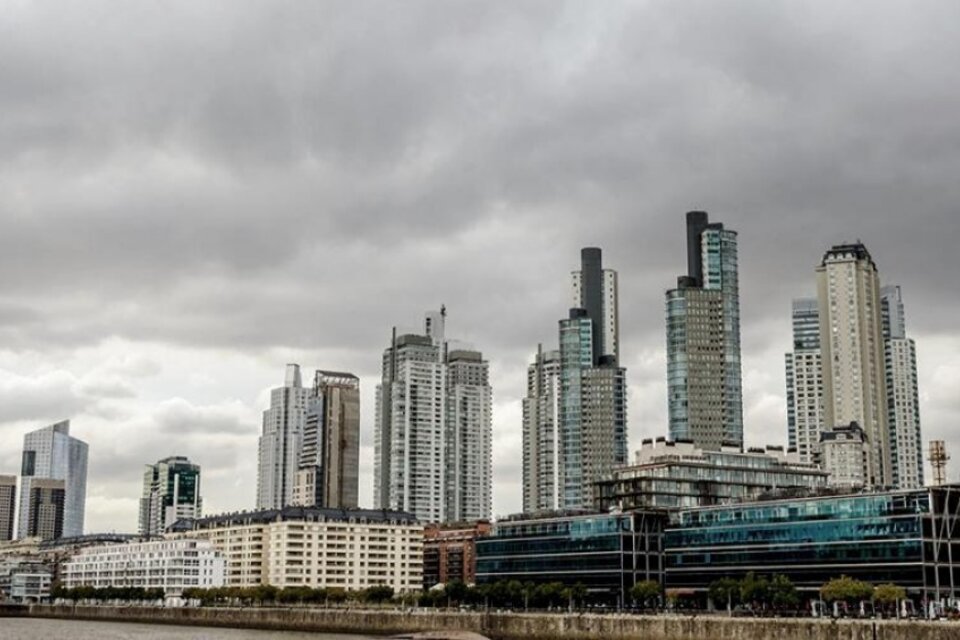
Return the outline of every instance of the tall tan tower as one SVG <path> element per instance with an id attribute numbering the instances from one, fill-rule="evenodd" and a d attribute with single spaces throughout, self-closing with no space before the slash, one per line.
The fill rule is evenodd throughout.
<path id="1" fill-rule="evenodd" d="M 876 266 L 865 246 L 859 243 L 836 245 L 827 251 L 817 271 L 817 278 L 823 382 L 823 417 L 825 429 L 856 422 L 866 434 L 870 453 L 867 463 L 867 486 L 886 486 L 894 484 L 889 438 L 879 277 Z"/>

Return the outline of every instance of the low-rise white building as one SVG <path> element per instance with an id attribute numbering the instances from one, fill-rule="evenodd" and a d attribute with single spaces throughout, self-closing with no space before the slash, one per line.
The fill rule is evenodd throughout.
<path id="1" fill-rule="evenodd" d="M 267 583 L 280 588 L 298 586 L 317 588 L 339 587 L 348 590 L 358 590 L 374 586 L 391 586 L 397 594 L 422 589 L 423 557 L 423 527 L 411 514 L 381 510 L 349 510 L 308 507 L 287 507 L 283 509 L 220 515 L 194 521 L 189 532 L 178 526 L 180 534 L 208 540 L 223 553 L 226 561 L 225 582 L 227 586 L 249 587 Z"/>
<path id="2" fill-rule="evenodd" d="M 170 539 L 98 546 L 82 549 L 64 563 L 62 571 L 63 587 L 70 588 L 89 586 L 97 588 L 108 587 L 129 587 L 162 588 L 168 597 L 179 596 L 185 588 L 196 587 L 206 588 L 223 586 L 225 561 L 222 554 L 208 541 L 192 539 Z"/>

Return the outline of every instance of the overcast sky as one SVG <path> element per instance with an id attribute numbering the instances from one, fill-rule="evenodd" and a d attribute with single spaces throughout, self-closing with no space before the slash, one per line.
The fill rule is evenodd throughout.
<path id="1" fill-rule="evenodd" d="M 924 439 L 945 438 L 960 466 L 960 257 L 960 2 L 938 2 L 615 2 L 127 2 L 39 3 L 5 0 L 0 12 L 0 472 L 17 473 L 24 432 L 66 418 L 90 447 L 87 531 L 135 531 L 142 466 L 166 455 L 184 454 L 202 465 L 206 512 L 253 507 L 258 437 L 269 388 L 282 384 L 285 363 L 356 372 L 362 383 L 361 503 L 372 497 L 373 394 L 392 325 L 418 326 L 425 310 L 448 306 L 447 335 L 471 341 L 489 357 L 494 388 L 494 511 L 502 515 L 520 509 L 520 406 L 527 364 L 539 342 L 552 347 L 569 303 L 568 282 L 582 246 L 602 246 L 605 266 L 619 270 L 623 361 L 628 368 L 630 449 L 666 430 L 664 293 L 685 269 L 683 214 L 698 207 L 739 232 L 746 434 L 750 445 L 786 444 L 783 354 L 790 346 L 790 299 L 814 293 L 814 267 L 830 244 L 861 238 L 872 252 L 885 283 L 902 284 L 909 332 L 918 344 Z"/>

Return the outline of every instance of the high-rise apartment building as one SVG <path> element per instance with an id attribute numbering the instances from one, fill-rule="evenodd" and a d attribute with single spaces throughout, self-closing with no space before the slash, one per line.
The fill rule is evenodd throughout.
<path id="1" fill-rule="evenodd" d="M 862 488 L 868 484 L 869 476 L 870 445 L 864 432 L 855 422 L 848 425 L 838 425 L 821 432 L 817 456 L 817 460 L 823 470 L 829 474 L 828 484 L 833 487 L 846 488 Z"/>
<path id="2" fill-rule="evenodd" d="M 523 426 L 523 508 L 525 513 L 560 509 L 561 446 L 559 425 L 560 381 L 560 353 L 557 349 L 545 352 L 539 344 L 534 362 L 529 365 L 527 375 L 527 396 L 522 400 Z"/>
<path id="3" fill-rule="evenodd" d="M 891 454 L 892 484 L 901 489 L 915 489 L 923 486 L 923 451 L 920 418 L 916 350 L 915 342 L 906 335 L 904 306 L 900 286 L 886 286 L 881 289 L 881 320 L 884 342 L 884 356 L 888 427 Z"/>
<path id="4" fill-rule="evenodd" d="M 619 364 L 619 346 L 617 308 L 617 277 L 615 271 L 603 269 L 601 250 L 597 248 L 584 248 L 581 253 L 581 270 L 573 273 L 574 299 L 581 305 L 570 309 L 569 317 L 559 322 L 559 373 L 558 436 L 559 452 L 555 460 L 560 464 L 551 464 L 549 448 L 540 455 L 541 469 L 528 471 L 527 475 L 547 478 L 549 488 L 551 469 L 556 474 L 555 489 L 559 509 L 587 508 L 592 504 L 593 484 L 609 475 L 615 466 L 626 463 L 626 372 Z M 551 508 L 549 500 L 533 506 L 537 509 Z"/>
<path id="5" fill-rule="evenodd" d="M 0 475 L 0 541 L 8 541 L 13 539 L 14 531 L 14 524 L 16 504 L 16 476 L 8 475 Z"/>
<path id="6" fill-rule="evenodd" d="M 18 535 L 21 539 L 30 535 L 31 523 L 39 522 L 39 516 L 31 510 L 34 505 L 50 503 L 34 501 L 33 487 L 42 480 L 62 480 L 62 523 L 59 527 L 45 528 L 45 532 L 57 531 L 56 537 L 70 537 L 82 535 L 84 523 L 88 447 L 86 443 L 69 435 L 70 423 L 66 420 L 25 434 L 22 459 Z M 51 511 L 47 507 L 44 522 Z M 49 490 L 48 483 L 41 483 Z"/>
<path id="7" fill-rule="evenodd" d="M 823 422 L 825 429 L 856 423 L 862 428 L 869 448 L 866 485 L 872 487 L 890 486 L 893 482 L 886 385 L 879 277 L 875 263 L 863 243 L 836 245 L 826 252 L 817 271 L 823 386 Z"/>
<path id="8" fill-rule="evenodd" d="M 200 467 L 181 456 L 172 456 L 160 460 L 154 464 L 146 465 L 143 480 L 143 488 L 140 503 L 139 532 L 145 536 L 157 536 L 163 534 L 166 528 L 178 520 L 200 518 L 202 511 L 202 501 L 200 493 Z"/>
<path id="9" fill-rule="evenodd" d="M 301 444 L 308 402 L 312 390 L 303 387 L 299 364 L 287 364 L 284 386 L 272 390 L 270 408 L 263 412 L 262 434 L 259 440 L 257 502 L 257 509 L 277 509 L 292 504 L 295 476 L 299 466 Z"/>
<path id="10" fill-rule="evenodd" d="M 439 311 L 426 314 L 424 334 L 393 332 L 391 344 L 383 354 L 382 382 L 377 388 L 374 485 L 374 500 L 378 508 L 408 511 L 422 522 L 444 522 L 489 519 L 491 507 L 491 412 L 492 394 L 488 378 L 488 365 L 480 352 L 459 347 L 445 337 L 446 310 Z"/>
<path id="11" fill-rule="evenodd" d="M 66 484 L 64 480 L 34 477 L 25 487 L 26 509 L 21 509 L 20 532 L 20 538 L 36 537 L 42 540 L 51 540 L 64 537 L 65 513 L 67 499 L 66 490 Z"/>
<path id="12" fill-rule="evenodd" d="M 707 212 L 693 211 L 686 215 L 688 274 L 678 278 L 678 287 L 666 293 L 669 427 L 671 439 L 692 441 L 701 448 L 716 450 L 725 444 L 743 447 L 742 391 L 737 233 L 718 223 L 709 223 Z"/>
<path id="13" fill-rule="evenodd" d="M 317 370 L 305 418 L 298 470 L 295 479 L 292 504 L 302 506 L 314 506 L 326 508 L 356 508 L 358 503 L 360 406 L 359 378 L 351 373 Z"/>
<path id="14" fill-rule="evenodd" d="M 793 334 L 793 351 L 785 355 L 788 431 L 789 449 L 796 451 L 801 461 L 809 463 L 815 460 L 823 426 L 822 409 L 822 397 L 823 389 L 819 326 L 819 306 L 816 298 L 794 299 L 792 306 Z"/>

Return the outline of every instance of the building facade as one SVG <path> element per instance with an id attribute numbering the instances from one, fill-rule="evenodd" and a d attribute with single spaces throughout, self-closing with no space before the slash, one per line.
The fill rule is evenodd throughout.
<path id="1" fill-rule="evenodd" d="M 299 364 L 287 364 L 284 386 L 272 390 L 270 408 L 263 412 L 262 434 L 259 440 L 258 456 L 257 509 L 273 509 L 292 504 L 295 478 L 299 465 L 301 445 L 310 389 L 303 387 Z"/>
<path id="2" fill-rule="evenodd" d="M 825 429 L 856 422 L 863 430 L 870 448 L 867 486 L 886 487 L 892 485 L 893 479 L 884 360 L 884 343 L 882 330 L 879 276 L 875 263 L 864 245 L 857 243 L 834 246 L 826 252 L 817 273 L 823 384 L 823 414 Z"/>
<path id="3" fill-rule="evenodd" d="M 614 470 L 612 477 L 597 483 L 595 488 L 596 506 L 599 510 L 620 509 L 673 509 L 724 504 L 754 499 L 776 490 L 795 489 L 812 493 L 827 486 L 827 474 L 811 462 L 803 462 L 796 453 L 784 453 L 782 447 L 770 447 L 743 452 L 736 446 L 727 446 L 718 451 L 701 449 L 689 442 L 672 442 L 659 438 L 655 441 L 644 439 L 642 448 L 637 451 L 634 464 Z"/>
<path id="4" fill-rule="evenodd" d="M 478 538 L 489 535 L 492 526 L 486 521 L 480 521 L 472 524 L 455 523 L 447 525 L 427 525 L 424 531 L 423 564 L 423 589 L 429 589 L 439 584 L 447 584 L 453 582 L 461 582 L 468 585 L 476 583 L 476 542 Z"/>
<path id="5" fill-rule="evenodd" d="M 893 485 L 905 489 L 923 487 L 923 448 L 920 417 L 916 347 L 914 341 L 906 335 L 904 306 L 900 286 L 881 287 L 881 320 L 883 332 L 886 397 Z"/>
<path id="6" fill-rule="evenodd" d="M 584 248 L 581 253 L 581 270 L 574 273 L 574 299 L 579 300 L 582 306 L 569 309 L 569 317 L 559 322 L 559 360 L 558 451 L 555 486 L 559 509 L 582 509 L 592 505 L 592 484 L 606 476 L 617 466 L 626 463 L 627 426 L 626 421 L 626 370 L 619 366 L 619 346 L 617 310 L 616 272 L 603 269 L 601 251 L 597 248 Z M 538 470 L 529 470 L 528 474 L 544 477 L 551 467 L 548 449 L 546 464 Z M 544 506 L 548 508 L 550 495 L 548 490 Z"/>
<path id="7" fill-rule="evenodd" d="M 629 601 L 629 591 L 636 583 L 649 580 L 663 584 L 662 539 L 666 516 L 664 512 L 646 511 L 630 513 L 559 513 L 539 517 L 515 516 L 494 523 L 490 536 L 477 539 L 477 584 L 484 584 L 507 580 L 540 584 L 560 581 L 568 586 L 583 585 L 593 599 L 621 605 Z"/>
<path id="8" fill-rule="evenodd" d="M 219 515 L 194 521 L 190 526 L 191 530 L 179 535 L 209 540 L 225 558 L 225 585 L 246 587 L 269 584 L 279 588 L 301 586 L 316 588 L 338 587 L 348 590 L 359 590 L 374 586 L 391 586 L 396 593 L 419 591 L 423 583 L 423 528 L 411 514 L 391 511 L 327 509 L 312 507 L 287 507 L 283 509 Z"/>
<path id="9" fill-rule="evenodd" d="M 560 412 L 560 352 L 556 350 L 543 352 L 542 345 L 538 345 L 538 350 L 533 363 L 529 365 L 527 373 L 527 393 L 522 401 L 523 423 L 522 443 L 523 449 L 523 509 L 526 513 L 560 509 L 559 479 L 561 471 L 559 418 Z"/>
<path id="10" fill-rule="evenodd" d="M 62 571 L 62 584 L 68 588 L 87 586 L 98 588 L 109 587 L 135 587 L 163 589 L 167 597 L 179 597 L 186 588 L 210 588 L 223 586 L 225 566 L 223 555 L 208 541 L 192 539 L 168 539 L 162 540 L 116 544 L 88 547 L 81 550 L 64 563 Z"/>
<path id="11" fill-rule="evenodd" d="M 824 471 L 829 474 L 829 484 L 833 487 L 852 489 L 866 487 L 869 483 L 870 455 L 871 449 L 864 431 L 855 422 L 849 425 L 839 426 L 824 430 L 821 434 L 817 460 Z"/>
<path id="12" fill-rule="evenodd" d="M 23 497 L 19 527 L 21 538 L 35 537 L 41 540 L 50 540 L 59 538 L 64 536 L 66 501 L 65 481 L 45 478 L 30 478 L 31 482 Z"/>
<path id="13" fill-rule="evenodd" d="M 34 494 L 33 488 L 35 483 L 47 480 L 58 480 L 63 482 L 63 512 L 59 535 L 74 536 L 83 534 L 85 506 L 88 448 L 86 443 L 70 435 L 70 421 L 66 420 L 25 434 L 22 458 L 18 537 L 28 537 L 30 524 L 39 521 L 30 509 Z"/>
<path id="14" fill-rule="evenodd" d="M 375 437 L 374 502 L 380 508 L 410 512 L 423 523 L 489 519 L 491 510 L 492 392 L 489 382 L 489 366 L 480 352 L 448 340 L 445 335 L 446 310 L 427 313 L 423 334 L 398 334 L 395 327 L 390 345 L 383 354 L 382 382 L 378 386 Z"/>
<path id="15" fill-rule="evenodd" d="M 742 391 L 737 232 L 724 228 L 722 223 L 710 223 L 706 212 L 695 211 L 686 214 L 688 273 L 678 279 L 678 286 L 666 293 L 669 433 L 672 440 L 689 440 L 704 449 L 718 449 L 724 444 L 743 446 Z"/>
<path id="16" fill-rule="evenodd" d="M 202 499 L 200 493 L 200 467 L 181 456 L 172 456 L 146 466 L 143 479 L 143 488 L 140 504 L 139 530 L 141 535 L 160 535 L 169 526 L 181 518 L 199 518 L 202 512 Z"/>
<path id="17" fill-rule="evenodd" d="M 8 475 L 0 475 L 0 541 L 8 541 L 13 539 L 14 535 L 15 512 L 16 506 L 16 476 Z"/>
<path id="18" fill-rule="evenodd" d="M 50 600 L 52 582 L 54 578 L 53 570 L 50 565 L 35 558 L 20 557 L 0 558 L 0 594 L 15 603 L 36 603 Z"/>
<path id="19" fill-rule="evenodd" d="M 819 326 L 819 304 L 815 298 L 794 299 L 792 305 L 793 351 L 785 355 L 787 412 L 788 422 L 788 447 L 796 451 L 802 461 L 811 463 L 815 460 L 823 426 L 822 403 L 823 386 Z"/>
<path id="20" fill-rule="evenodd" d="M 358 503 L 360 422 L 360 402 L 359 379 L 350 373 L 317 370 L 305 418 L 298 470 L 295 477 L 292 504 L 302 506 L 315 506 L 333 508 L 356 508 Z"/>
<path id="21" fill-rule="evenodd" d="M 691 590 L 704 594 L 715 580 L 722 577 L 740 578 L 751 571 L 762 575 L 784 574 L 803 592 L 814 595 L 826 581 L 844 575 L 875 584 L 892 583 L 905 588 L 910 598 L 936 600 L 960 596 L 960 486 L 949 485 L 937 488 L 764 501 L 678 511 L 673 514 L 665 535 L 667 588 Z"/>

